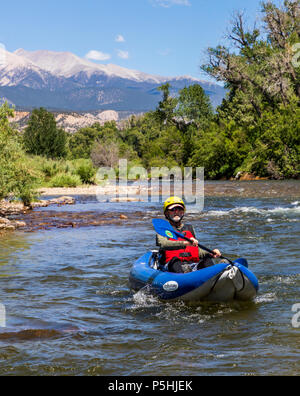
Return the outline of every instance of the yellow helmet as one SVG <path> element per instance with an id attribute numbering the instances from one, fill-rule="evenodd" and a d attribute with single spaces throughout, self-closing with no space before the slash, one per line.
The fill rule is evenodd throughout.
<path id="1" fill-rule="evenodd" d="M 185 211 L 186 208 L 183 200 L 180 198 L 176 196 L 173 196 L 169 198 L 164 202 L 164 206 L 163 208 L 165 213 L 168 208 L 173 205 L 178 205 L 183 207 L 184 211 Z"/>

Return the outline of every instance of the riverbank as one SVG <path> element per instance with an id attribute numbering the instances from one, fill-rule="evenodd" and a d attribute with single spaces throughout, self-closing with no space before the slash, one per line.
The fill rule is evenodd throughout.
<path id="1" fill-rule="evenodd" d="M 76 215 L 70 211 L 55 209 L 54 215 L 51 206 L 55 206 L 74 205 L 85 197 L 94 197 L 97 202 L 107 203 L 148 202 L 151 197 L 156 197 L 160 194 L 165 195 L 173 195 L 174 191 L 170 188 L 166 192 L 165 185 L 162 192 L 158 185 L 149 186 L 147 182 L 143 182 L 127 186 L 117 186 L 107 185 L 103 187 L 90 185 L 85 185 L 74 188 L 42 188 L 38 191 L 39 201 L 32 203 L 28 208 L 19 202 L 0 201 L 0 234 L 5 232 L 12 231 L 19 229 L 30 231 L 41 228 L 66 227 L 88 226 L 89 225 L 98 226 L 109 223 L 117 223 L 127 218 L 121 210 L 115 218 L 98 217 L 92 215 L 88 216 L 75 209 Z M 300 197 L 300 180 L 280 181 L 260 180 L 258 181 L 206 181 L 204 184 L 204 198 L 217 197 L 232 198 L 294 198 L 297 202 Z M 186 196 L 191 196 L 195 190 L 195 185 L 190 183 L 184 190 Z M 202 194 L 202 191 L 197 191 L 198 196 Z M 41 209 L 49 207 L 47 211 Z M 179 195 L 175 190 L 175 195 Z"/>
<path id="2" fill-rule="evenodd" d="M 286 197 L 284 196 L 296 197 L 300 197 L 300 180 L 232 180 L 228 181 L 204 181 L 204 197 L 218 196 L 235 197 L 245 197 L 254 198 L 259 197 L 263 198 L 274 197 Z M 113 202 L 118 200 L 123 201 L 137 201 L 141 198 L 149 197 L 153 194 L 155 196 L 159 195 L 161 191 L 157 185 L 149 186 L 145 182 L 137 183 L 132 185 L 124 186 L 119 186 L 107 185 L 103 187 L 92 185 L 88 185 L 72 188 L 40 188 L 39 193 L 41 198 L 47 196 L 75 196 L 90 195 L 99 196 L 100 200 L 108 196 L 110 201 Z M 191 194 L 195 185 L 188 184 L 185 188 L 184 193 Z M 168 186 L 163 190 L 163 194 L 169 190 L 171 194 L 173 189 Z M 202 193 L 202 191 L 197 191 L 197 194 Z"/>

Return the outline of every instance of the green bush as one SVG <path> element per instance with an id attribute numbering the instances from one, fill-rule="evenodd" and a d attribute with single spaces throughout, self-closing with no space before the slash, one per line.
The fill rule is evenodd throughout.
<path id="1" fill-rule="evenodd" d="M 19 138 L 18 133 L 9 126 L 8 117 L 13 116 L 13 112 L 6 103 L 0 107 L 0 188 L 0 200 L 6 198 L 20 198 L 26 206 L 32 201 L 35 195 L 35 190 L 38 180 L 38 175 L 36 171 L 30 167 L 27 161 L 27 158 L 19 142 Z"/>
<path id="2" fill-rule="evenodd" d="M 52 160 L 44 160 L 41 165 L 41 170 L 45 176 L 50 178 L 56 175 L 59 171 L 57 164 L 58 163 Z"/>
<path id="3" fill-rule="evenodd" d="M 93 166 L 91 160 L 83 159 L 79 159 L 81 160 L 74 161 L 73 166 L 74 164 L 76 174 L 80 177 L 82 183 L 87 184 L 93 184 L 96 172 L 96 170 Z"/>
<path id="4" fill-rule="evenodd" d="M 80 176 L 69 173 L 58 173 L 50 180 L 49 185 L 52 187 L 76 187 L 82 184 Z"/>

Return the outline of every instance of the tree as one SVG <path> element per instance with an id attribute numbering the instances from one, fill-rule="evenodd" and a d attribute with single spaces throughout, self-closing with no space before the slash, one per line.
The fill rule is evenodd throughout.
<path id="1" fill-rule="evenodd" d="M 34 196 L 34 189 L 37 182 L 38 178 L 34 171 L 27 165 L 26 157 L 18 138 L 17 132 L 12 129 L 9 125 L 8 117 L 12 117 L 14 114 L 7 104 L 0 107 L 0 189 L 0 200 L 4 198 L 14 197 L 19 198 L 23 201 L 25 205 L 29 205 Z"/>
<path id="2" fill-rule="evenodd" d="M 119 131 L 117 125 L 115 121 L 106 121 L 102 127 L 101 125 L 99 129 L 98 127 L 99 133 L 99 138 L 106 141 L 109 140 L 115 141 L 119 139 Z"/>
<path id="3" fill-rule="evenodd" d="M 226 85 L 230 90 L 230 100 L 239 95 L 238 107 L 241 110 L 245 104 L 251 104 L 251 109 L 257 120 L 261 115 L 266 105 L 275 109 L 281 102 L 287 107 L 294 95 L 300 100 L 299 79 L 300 68 L 292 61 L 293 53 L 292 46 L 300 41 L 300 23 L 299 0 L 295 1 L 285 0 L 283 8 L 279 8 L 270 1 L 262 3 L 264 29 L 261 31 L 255 27 L 251 29 L 246 28 L 243 13 L 236 13 L 231 31 L 228 35 L 229 42 L 235 47 L 234 52 L 224 46 L 208 49 L 208 63 L 202 65 L 202 69 L 210 75 L 220 81 L 225 81 Z"/>
<path id="4" fill-rule="evenodd" d="M 229 93 L 217 110 L 215 131 L 202 135 L 213 142 L 213 145 L 201 138 L 192 154 L 193 163 L 205 163 L 211 177 L 231 176 L 238 171 L 252 172 L 259 176 L 268 176 L 274 178 L 299 177 L 300 167 L 299 138 L 300 134 L 299 117 L 300 95 L 300 70 L 299 63 L 294 61 L 294 45 L 300 41 L 300 1 L 285 0 L 282 7 L 277 7 L 272 1 L 262 2 L 262 28 L 247 29 L 243 13 L 236 13 L 228 38 L 231 46 L 220 46 L 208 49 L 208 62 L 201 68 L 211 76 L 225 83 Z M 211 157 L 211 152 L 221 160 L 220 164 Z"/>
<path id="5" fill-rule="evenodd" d="M 136 153 L 140 156 L 142 155 L 142 148 L 145 142 L 145 135 L 136 127 L 132 127 L 134 128 L 127 129 L 124 133 L 122 137 L 123 142 L 126 143 L 131 146 Z"/>
<path id="6" fill-rule="evenodd" d="M 196 167 L 200 166 L 205 168 L 205 177 L 209 179 L 219 179 L 224 177 L 229 178 L 235 174 L 237 168 L 241 166 L 245 158 L 251 149 L 251 146 L 247 140 L 247 136 L 243 128 L 238 127 L 234 121 L 230 121 L 221 126 L 216 123 L 212 122 L 207 130 L 199 135 L 196 141 L 188 163 L 189 166 Z"/>
<path id="7" fill-rule="evenodd" d="M 80 129 L 71 136 L 69 140 L 69 148 L 71 153 L 71 157 L 75 159 L 83 158 L 87 159 L 90 158 L 91 153 L 93 145 L 94 145 L 96 140 L 99 135 L 99 130 L 92 127 L 87 127 Z"/>
<path id="8" fill-rule="evenodd" d="M 189 122 L 195 124 L 197 128 L 205 128 L 213 116 L 213 109 L 209 97 L 205 93 L 202 87 L 198 84 L 191 85 L 193 86 L 186 87 L 179 91 L 178 106 L 176 113 L 184 122 Z"/>
<path id="9" fill-rule="evenodd" d="M 176 164 L 183 165 L 184 144 L 184 140 L 182 134 L 179 129 L 174 126 L 170 126 L 163 129 L 161 137 L 156 141 L 163 152 L 163 158 L 172 159 Z"/>
<path id="10" fill-rule="evenodd" d="M 172 98 L 170 95 L 170 85 L 171 84 L 167 83 L 159 87 L 157 89 L 163 93 L 163 97 L 161 101 L 159 103 L 157 108 L 155 112 L 155 115 L 158 120 L 162 125 L 166 124 L 168 125 L 173 123 L 174 114 L 178 101 L 176 98 Z"/>
<path id="11" fill-rule="evenodd" d="M 255 128 L 255 133 L 258 137 L 254 142 L 252 149 L 245 158 L 243 166 L 245 170 L 263 176 L 267 176 L 274 179 L 293 178 L 299 177 L 300 173 L 300 109 L 296 103 L 292 103 L 287 107 L 282 105 L 275 111 L 265 111 Z"/>
<path id="12" fill-rule="evenodd" d="M 265 2 L 262 4 L 264 15 L 263 20 L 265 24 L 265 28 L 268 33 L 268 40 L 272 43 L 273 48 L 277 48 L 281 56 L 280 62 L 277 62 L 275 66 L 282 69 L 279 72 L 280 74 L 287 73 L 295 91 L 296 95 L 300 98 L 300 68 L 298 62 L 298 68 L 293 62 L 294 53 L 293 46 L 295 44 L 299 44 L 300 34 L 300 9 L 299 0 L 284 0 L 284 8 L 279 8 L 270 1 Z M 282 60 L 282 54 L 286 57 Z"/>
<path id="13" fill-rule="evenodd" d="M 24 133 L 24 145 L 28 153 L 45 156 L 49 158 L 61 158 L 66 156 L 67 152 L 66 148 L 67 138 L 65 131 L 57 128 L 55 119 L 53 114 L 42 108 L 33 110 Z"/>
<path id="14" fill-rule="evenodd" d="M 119 148 L 117 143 L 113 142 L 112 141 L 108 142 L 97 141 L 93 147 L 91 153 L 91 159 L 93 164 L 95 168 L 102 167 L 113 167 L 117 166 L 119 159 Z"/>

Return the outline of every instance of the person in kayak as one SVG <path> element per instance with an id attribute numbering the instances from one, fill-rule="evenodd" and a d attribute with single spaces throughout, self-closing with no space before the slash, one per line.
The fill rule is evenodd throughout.
<path id="1" fill-rule="evenodd" d="M 221 252 L 217 249 L 213 250 L 214 256 L 198 247 L 198 241 L 195 236 L 195 232 L 192 225 L 185 224 L 182 222 L 184 217 L 186 208 L 184 202 L 181 198 L 173 196 L 167 199 L 164 204 L 164 215 L 171 225 L 181 233 L 190 239 L 191 239 L 192 243 L 182 239 L 175 240 L 169 239 L 158 234 L 156 234 L 156 243 L 160 250 L 165 269 L 170 272 L 182 273 L 191 272 L 192 270 L 191 263 L 198 263 L 197 269 L 201 269 L 209 266 L 214 265 L 212 258 L 216 258 L 221 256 Z"/>

